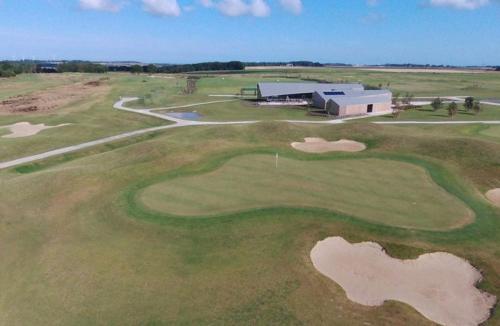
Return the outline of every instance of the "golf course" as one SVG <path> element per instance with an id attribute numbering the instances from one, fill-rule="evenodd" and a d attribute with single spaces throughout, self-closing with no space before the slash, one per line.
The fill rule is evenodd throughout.
<path id="1" fill-rule="evenodd" d="M 379 85 L 403 96 L 408 92 L 415 98 L 473 97 L 482 102 L 500 97 L 500 73 L 395 72 L 345 68 L 262 68 L 229 73 L 211 72 L 148 75 L 125 73 L 87 74 L 80 73 L 22 74 L 12 78 L 0 78 L 0 164 L 98 140 L 102 142 L 0 169 L 0 325 L 429 325 L 450 319 L 498 326 L 500 320 L 495 297 L 500 297 L 500 210 L 484 194 L 500 186 L 500 105 L 481 104 L 481 111 L 473 112 L 458 104 L 458 112 L 450 117 L 445 106 L 436 110 L 427 103 L 406 109 L 399 114 L 340 120 L 310 114 L 307 107 L 290 105 L 271 107 L 257 105 L 255 96 L 241 96 L 240 90 L 263 82 L 319 81 Z M 405 290 L 425 295 L 424 304 L 407 293 L 373 295 L 376 304 L 358 296 L 357 282 L 337 281 L 321 258 L 331 255 L 345 262 L 351 252 L 361 258 L 348 268 L 356 269 L 374 253 L 381 256 L 377 264 L 391 264 L 411 277 Z M 361 151 L 302 152 L 291 144 L 313 137 L 330 142 L 349 140 L 361 145 Z M 443 287 L 436 290 L 436 282 L 422 282 L 421 274 L 404 264 L 424 264 L 429 257 L 440 257 L 457 265 L 434 270 Z M 451 294 L 456 302 L 437 312 L 427 310 L 437 304 L 434 298 Z M 332 237 L 349 251 L 342 252 L 316 245 Z M 186 82 L 195 76 L 197 89 L 187 93 Z M 137 98 L 117 109 L 117 103 L 124 98 Z M 481 309 L 466 310 L 483 299 Z M 370 274 L 376 283 L 380 274 Z M 391 268 L 382 269 L 388 276 Z"/>

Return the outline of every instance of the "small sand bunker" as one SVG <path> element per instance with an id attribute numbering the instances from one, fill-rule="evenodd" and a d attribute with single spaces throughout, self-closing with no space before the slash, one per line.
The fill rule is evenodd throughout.
<path id="1" fill-rule="evenodd" d="M 417 260 L 399 260 L 388 256 L 382 247 L 376 243 L 370 242 L 351 244 L 340 237 L 332 237 L 318 243 L 311 252 L 311 257 L 313 264 L 318 271 L 340 285 L 345 291 L 348 298 L 353 301 L 366 306 L 380 306 L 387 300 L 399 301 L 410 305 L 431 321 L 445 325 L 478 325 L 488 319 L 496 301 L 496 297 L 479 290 L 475 286 L 482 278 L 481 274 L 465 260 L 447 253 L 434 253 L 422 255 Z"/>
<path id="2" fill-rule="evenodd" d="M 305 142 L 294 142 L 290 145 L 297 150 L 309 153 L 324 153 L 337 151 L 348 152 L 357 152 L 362 151 L 366 149 L 366 145 L 362 143 L 350 140 L 342 139 L 338 141 L 332 142 L 327 141 L 321 138 L 305 138 Z"/>
<path id="3" fill-rule="evenodd" d="M 54 128 L 65 126 L 70 124 L 62 124 L 55 126 L 47 126 L 44 124 L 36 124 L 34 125 L 28 122 L 19 122 L 9 126 L 1 127 L 0 128 L 8 128 L 11 133 L 6 135 L 2 136 L 2 138 L 15 138 L 26 137 L 30 136 L 35 135 L 44 130 Z"/>
<path id="4" fill-rule="evenodd" d="M 493 189 L 487 192 L 486 195 L 487 199 L 489 200 L 495 205 L 500 207 L 500 188 L 495 188 L 497 189 Z"/>

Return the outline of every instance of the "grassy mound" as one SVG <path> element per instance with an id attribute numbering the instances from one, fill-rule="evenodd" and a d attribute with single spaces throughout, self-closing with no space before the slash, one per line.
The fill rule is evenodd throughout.
<path id="1" fill-rule="evenodd" d="M 147 187 L 139 192 L 138 199 L 147 208 L 172 215 L 188 217 L 218 215 L 260 208 L 279 207 L 298 207 L 321 208 L 355 216 L 368 221 L 401 227 L 425 229 L 445 229 L 460 226 L 471 221 L 473 214 L 463 203 L 442 189 L 431 179 L 423 168 L 407 163 L 371 158 L 347 160 L 335 160 L 303 161 L 280 157 L 277 169 L 274 155 L 241 155 L 232 159 L 219 168 L 208 173 L 170 179 Z"/>

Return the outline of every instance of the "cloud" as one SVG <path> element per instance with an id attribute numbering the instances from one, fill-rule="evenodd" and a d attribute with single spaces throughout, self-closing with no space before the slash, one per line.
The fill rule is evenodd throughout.
<path id="1" fill-rule="evenodd" d="M 480 8 L 490 4 L 492 2 L 489 0 L 429 0 L 429 5 L 431 6 L 442 7 L 448 7 L 456 9 L 467 10 L 472 10 Z"/>
<path id="2" fill-rule="evenodd" d="M 223 0 L 216 2 L 212 0 L 200 0 L 201 5 L 207 8 L 215 8 L 223 14 L 227 16 L 235 17 L 239 16 L 250 15 L 257 17 L 265 17 L 270 15 L 271 11 L 270 7 L 265 0 L 253 0 L 249 1 L 245 0 Z"/>
<path id="3" fill-rule="evenodd" d="M 266 0 L 253 0 L 251 4 L 250 5 L 250 14 L 257 17 L 265 17 L 270 15 L 271 11 L 270 7 L 269 6 L 265 1 Z"/>
<path id="4" fill-rule="evenodd" d="M 142 0 L 143 4 L 143 7 L 145 11 L 157 16 L 179 16 L 181 13 L 181 9 L 177 1 L 178 0 Z"/>
<path id="5" fill-rule="evenodd" d="M 215 5 L 213 1 L 211 0 L 199 0 L 199 1 L 203 7 L 210 8 L 214 7 Z"/>
<path id="6" fill-rule="evenodd" d="M 111 0 L 79 0 L 79 4 L 81 9 L 87 10 L 104 11 L 113 12 L 117 12 L 121 9 L 121 5 L 116 3 Z"/>
<path id="7" fill-rule="evenodd" d="M 280 3 L 284 9 L 294 14 L 299 15 L 302 11 L 303 8 L 301 0 L 280 0 Z"/>

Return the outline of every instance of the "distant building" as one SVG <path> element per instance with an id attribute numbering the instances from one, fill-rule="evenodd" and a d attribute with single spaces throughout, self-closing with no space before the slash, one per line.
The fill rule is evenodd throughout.
<path id="1" fill-rule="evenodd" d="M 318 108 L 323 109 L 330 115 L 341 116 L 359 115 L 373 113 L 387 112 L 391 110 L 392 102 L 392 93 L 387 90 L 365 90 L 361 91 L 357 90 L 346 90 L 344 91 L 322 92 L 323 91 L 313 93 L 313 105 Z"/>
<path id="2" fill-rule="evenodd" d="M 338 84 L 316 83 L 291 83 L 258 83 L 257 88 L 258 98 L 270 102 L 294 102 L 298 100 L 307 100 L 313 106 L 322 110 L 331 115 L 340 116 L 348 116 L 374 113 L 387 112 L 391 111 L 392 99 L 392 93 L 387 90 L 365 90 L 363 85 L 359 84 Z"/>

